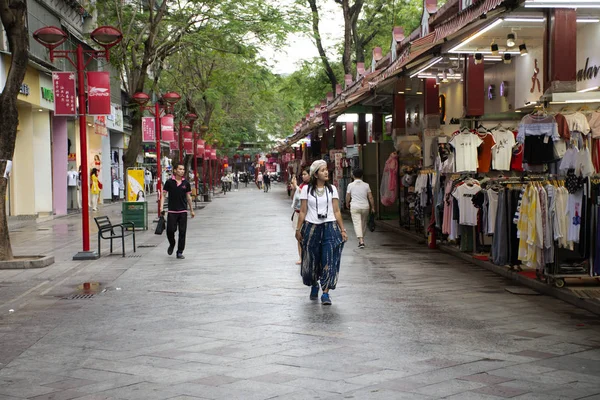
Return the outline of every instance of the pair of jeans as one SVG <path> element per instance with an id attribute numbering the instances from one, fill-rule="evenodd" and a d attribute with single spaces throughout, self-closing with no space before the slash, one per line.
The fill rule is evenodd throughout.
<path id="1" fill-rule="evenodd" d="M 339 272 L 342 252 L 344 243 L 342 239 L 341 232 L 336 222 L 328 222 L 320 224 L 313 224 L 306 221 L 301 229 L 302 235 L 302 251 L 301 274 L 304 285 L 311 286 L 316 286 L 320 280 L 322 290 L 335 289 L 337 283 Z"/>
<path id="2" fill-rule="evenodd" d="M 167 218 L 167 236 L 169 243 L 171 247 L 175 247 L 175 232 L 179 231 L 178 239 L 177 244 L 177 253 L 183 253 L 185 248 L 187 225 L 187 212 L 173 213 L 169 212 Z"/>

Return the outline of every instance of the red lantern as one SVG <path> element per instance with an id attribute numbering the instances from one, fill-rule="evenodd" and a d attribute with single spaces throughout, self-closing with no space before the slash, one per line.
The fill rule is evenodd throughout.
<path id="1" fill-rule="evenodd" d="M 267 159 L 271 157 L 271 154 L 269 153 L 268 152 L 265 156 Z"/>
<path id="2" fill-rule="evenodd" d="M 240 155 L 236 153 L 236 154 L 233 155 L 234 159 L 236 159 L 236 160 L 240 158 Z"/>

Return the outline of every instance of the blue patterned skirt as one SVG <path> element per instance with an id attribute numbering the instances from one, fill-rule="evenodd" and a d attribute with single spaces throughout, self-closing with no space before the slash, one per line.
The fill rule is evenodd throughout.
<path id="1" fill-rule="evenodd" d="M 306 221 L 301 230 L 303 239 L 302 242 L 302 253 L 301 274 L 304 285 L 311 286 L 316 286 L 320 280 L 322 289 L 335 289 L 337 282 L 339 273 L 342 251 L 344 243 L 342 239 L 341 232 L 336 222 L 328 222 L 321 224 L 313 224 Z"/>

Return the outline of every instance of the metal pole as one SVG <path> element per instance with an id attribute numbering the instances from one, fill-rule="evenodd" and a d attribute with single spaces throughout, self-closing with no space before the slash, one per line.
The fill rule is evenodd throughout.
<path id="1" fill-rule="evenodd" d="M 179 134 L 178 138 L 179 146 L 179 162 L 182 163 L 183 163 L 183 147 L 182 143 L 183 135 L 183 125 L 181 119 L 179 122 Z"/>
<path id="2" fill-rule="evenodd" d="M 89 178 L 87 150 L 87 124 L 85 87 L 84 72 L 84 59 L 83 46 L 79 44 L 76 51 L 78 80 L 79 114 L 80 143 L 81 163 L 81 184 L 82 206 L 82 233 L 83 251 L 77 254 L 72 258 L 75 260 L 98 259 L 97 252 L 90 252 L 89 223 Z"/>
<path id="3" fill-rule="evenodd" d="M 162 211 L 160 208 L 160 202 L 162 194 L 162 175 L 160 155 L 161 150 L 160 146 L 161 134 L 160 111 L 160 107 L 157 101 L 155 104 L 155 121 L 156 143 L 156 149 L 157 171 L 157 203 L 158 217 L 160 217 Z"/>
<path id="4" fill-rule="evenodd" d="M 197 151 L 197 135 L 193 132 L 194 144 L 193 143 L 194 149 L 193 153 L 194 161 L 194 176 L 196 191 L 196 198 L 200 195 L 199 186 L 198 174 Z"/>

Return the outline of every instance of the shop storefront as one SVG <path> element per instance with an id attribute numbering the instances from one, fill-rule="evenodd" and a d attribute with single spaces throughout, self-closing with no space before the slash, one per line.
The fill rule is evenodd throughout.
<path id="1" fill-rule="evenodd" d="M 52 103 L 42 98 L 42 92 L 40 82 L 40 72 L 28 66 L 18 99 L 18 105 L 19 121 L 12 170 L 9 183 L 7 201 L 8 216 L 29 216 L 34 217 L 51 215 L 53 211 L 52 180 L 52 138 L 51 121 Z M 2 58 L 2 82 L 6 81 L 6 74 L 10 61 L 10 57 L 5 54 Z"/>
<path id="2" fill-rule="evenodd" d="M 432 17 L 423 21 L 436 23 L 411 36 L 412 41 L 401 36 L 393 55 L 373 61 L 376 65 L 372 73 L 363 73 L 324 108 L 328 118 L 337 119 L 335 136 L 344 132 L 345 156 L 352 168 L 357 164 L 374 177 L 375 185 L 384 193 L 381 183 L 387 170 L 381 166 L 389 156 L 396 170 L 388 191 L 398 199 L 399 225 L 430 237 L 431 244 L 442 243 L 496 264 L 519 270 L 522 274 L 561 286 L 566 278 L 600 277 L 600 263 L 595 263 L 594 252 L 599 210 L 596 193 L 600 188 L 600 97 L 600 58 L 597 54 L 597 40 L 600 36 L 600 14 L 596 8 L 560 9 L 528 0 L 515 9 L 503 9 L 500 1 L 487 0 L 461 8 L 461 2 L 449 1 Z M 319 132 L 319 116 L 307 116 L 289 139 L 292 144 L 308 134 Z M 380 133 L 381 115 L 386 122 L 391 118 L 393 146 L 387 149 Z M 358 108 L 358 121 L 340 123 L 339 116 Z"/>

